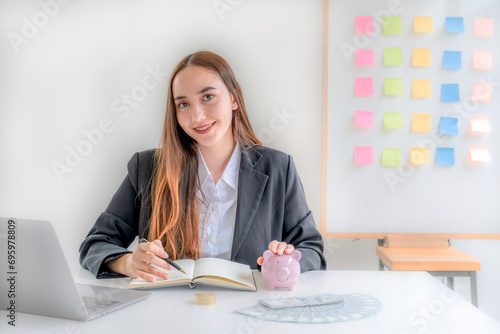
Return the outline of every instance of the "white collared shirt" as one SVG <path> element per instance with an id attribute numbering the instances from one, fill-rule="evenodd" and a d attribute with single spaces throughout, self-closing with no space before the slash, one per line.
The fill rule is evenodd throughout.
<path id="1" fill-rule="evenodd" d="M 237 201 L 238 176 L 241 153 L 237 142 L 231 157 L 219 181 L 215 184 L 213 179 L 207 167 L 200 150 L 198 150 L 199 156 L 199 162 L 198 173 L 201 189 L 197 193 L 200 215 L 200 257 L 215 257 L 230 260 L 236 215 Z"/>

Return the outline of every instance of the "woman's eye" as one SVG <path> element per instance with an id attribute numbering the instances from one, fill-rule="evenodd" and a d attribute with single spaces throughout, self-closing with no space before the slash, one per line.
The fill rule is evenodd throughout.
<path id="1" fill-rule="evenodd" d="M 188 103 L 186 102 L 182 102 L 178 104 L 179 109 L 180 108 L 183 108 L 188 106 Z"/>
<path id="2" fill-rule="evenodd" d="M 203 99 L 206 100 L 210 100 L 215 96 L 212 94 L 208 94 L 204 96 Z"/>

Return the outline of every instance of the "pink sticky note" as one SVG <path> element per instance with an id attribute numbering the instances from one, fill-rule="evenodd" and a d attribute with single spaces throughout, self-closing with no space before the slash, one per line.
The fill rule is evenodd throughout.
<path id="1" fill-rule="evenodd" d="M 477 18 L 475 19 L 474 32 L 474 36 L 478 38 L 492 38 L 494 34 L 494 22 L 492 18 Z"/>
<path id="2" fill-rule="evenodd" d="M 356 16 L 355 19 L 355 33 L 365 33 L 365 34 L 374 32 L 373 17 L 371 16 Z"/>
<path id="3" fill-rule="evenodd" d="M 489 83 L 473 83 L 472 91 L 471 96 L 471 101 L 475 102 L 486 103 L 491 101 L 491 84 Z"/>
<path id="4" fill-rule="evenodd" d="M 374 162 L 373 157 L 373 153 L 372 146 L 364 146 L 360 147 L 355 147 L 354 150 L 354 156 L 355 164 L 370 164 Z"/>
<path id="5" fill-rule="evenodd" d="M 374 90 L 373 87 L 373 78 L 369 77 L 367 78 L 355 78 L 355 95 L 358 96 L 369 96 L 373 95 Z"/>
<path id="6" fill-rule="evenodd" d="M 471 145 L 469 149 L 469 153 L 468 156 L 471 161 L 478 162 L 489 162 L 490 160 L 490 156 L 488 146 L 475 145 Z"/>
<path id="7" fill-rule="evenodd" d="M 477 70 L 491 70 L 492 68 L 492 55 L 491 51 L 481 51 L 475 50 L 477 51 L 473 51 L 472 65 L 472 69 Z"/>
<path id="8" fill-rule="evenodd" d="M 374 57 L 374 50 L 372 49 L 357 49 L 356 52 L 356 65 L 359 66 L 372 66 L 375 64 Z"/>
<path id="9" fill-rule="evenodd" d="M 476 115 L 470 117 L 469 127 L 468 130 L 473 133 L 484 133 L 491 132 L 490 122 L 488 116 Z"/>
<path id="10" fill-rule="evenodd" d="M 355 126 L 358 127 L 369 128 L 373 128 L 374 126 L 373 116 L 373 112 L 371 111 L 355 111 Z"/>

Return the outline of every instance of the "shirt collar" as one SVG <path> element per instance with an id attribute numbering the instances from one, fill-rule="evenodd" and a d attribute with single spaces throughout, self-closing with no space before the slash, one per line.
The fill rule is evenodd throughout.
<path id="1" fill-rule="evenodd" d="M 240 161 L 240 157 L 241 153 L 239 148 L 239 144 L 240 143 L 236 142 L 235 148 L 229 161 L 221 177 L 221 179 L 231 187 L 237 191 L 238 178 L 238 174 Z"/>
<path id="2" fill-rule="evenodd" d="M 237 141 L 234 150 L 228 163 L 225 168 L 220 180 L 224 181 L 227 184 L 234 189 L 237 190 L 238 178 L 238 173 L 241 155 L 238 142 Z M 198 175 L 201 187 L 208 179 L 213 180 L 213 179 L 207 167 L 200 149 L 198 148 L 199 159 L 198 170 Z"/>

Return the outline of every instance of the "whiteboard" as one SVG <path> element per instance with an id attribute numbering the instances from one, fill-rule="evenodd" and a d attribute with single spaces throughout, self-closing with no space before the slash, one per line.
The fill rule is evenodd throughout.
<path id="1" fill-rule="evenodd" d="M 500 233 L 500 61 L 500 45 L 498 36 L 500 32 L 500 5 L 496 0 L 396 1 L 366 0 L 339 1 L 331 0 L 329 10 L 329 37 L 327 167 L 327 232 L 343 233 Z M 476 71 L 471 68 L 473 50 L 491 50 L 493 57 L 493 69 L 484 71 Z M 473 82 L 488 82 L 492 84 L 491 100 L 488 104 L 470 101 Z M 471 115 L 488 115 L 492 132 L 479 135 L 471 134 L 467 130 Z M 494 38 L 474 38 L 474 18 L 494 18 Z M 389 36 L 382 33 L 381 16 L 401 16 L 402 30 L 400 35 Z M 411 132 L 412 113 L 431 113 L 431 130 L 427 133 Z M 431 97 L 422 99 L 411 98 L 412 79 L 431 79 Z M 440 102 L 440 86 L 448 83 L 459 83 L 460 102 L 451 103 Z M 383 51 L 384 47 L 402 47 L 403 65 L 390 67 L 383 64 Z M 431 48 L 431 67 L 412 67 L 412 48 Z M 386 167 L 381 164 L 383 147 L 401 148 L 401 164 L 397 167 Z M 401 77 L 403 81 L 403 95 L 385 97 L 383 83 L 385 77 Z M 402 111 L 403 127 L 395 130 L 383 130 L 383 113 L 387 111 Z M 470 145 L 485 145 L 489 148 L 490 162 L 474 163 L 467 158 Z M 428 147 L 431 163 L 415 166 L 408 161 L 411 147 Z M 436 147 L 452 147 L 455 151 L 455 166 L 441 166 L 436 164 Z M 356 77 L 373 77 L 373 96 L 355 96 L 354 83 Z M 374 31 L 371 35 L 354 33 L 355 16 L 373 16 Z M 442 66 L 444 51 L 462 51 L 462 69 L 447 69 Z M 374 66 L 361 67 L 355 64 L 354 49 L 374 49 Z M 360 165 L 354 162 L 354 148 L 360 146 L 373 146 L 373 163 Z M 419 35 L 413 31 L 414 16 L 432 16 L 433 32 Z M 439 125 L 440 117 L 458 117 L 458 135 L 441 135 Z M 359 128 L 354 125 L 355 110 L 373 111 L 374 128 Z M 465 33 L 451 33 L 445 29 L 445 17 L 463 17 Z"/>

